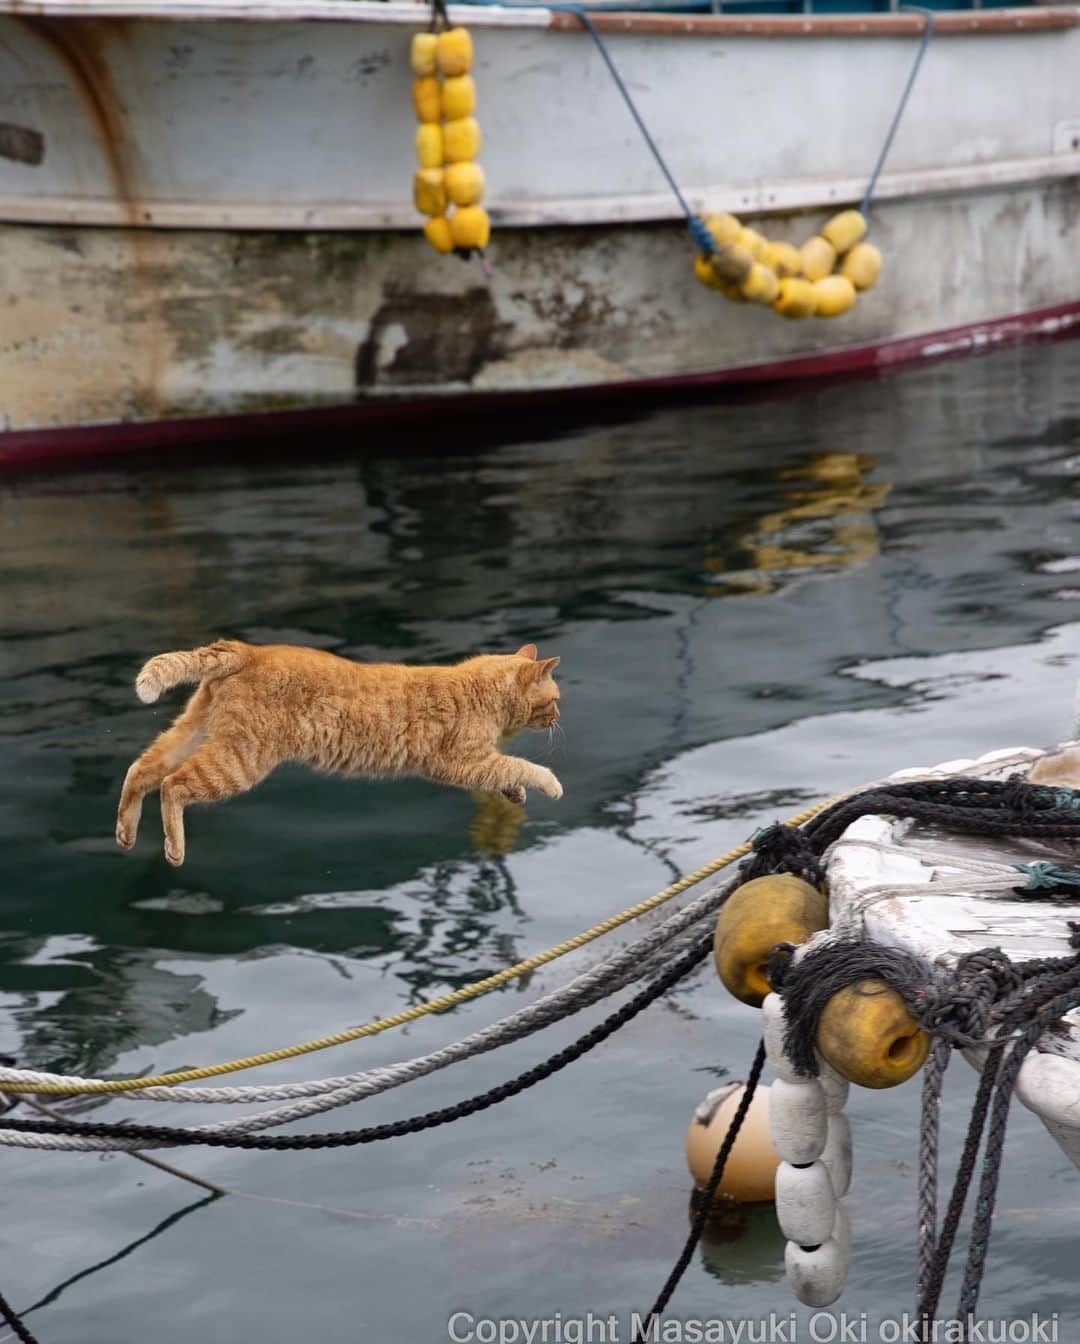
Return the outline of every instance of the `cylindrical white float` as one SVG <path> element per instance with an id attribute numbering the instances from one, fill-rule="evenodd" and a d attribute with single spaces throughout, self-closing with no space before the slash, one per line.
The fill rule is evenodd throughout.
<path id="1" fill-rule="evenodd" d="M 788 1239 L 804 1246 L 819 1245 L 830 1238 L 835 1224 L 837 1203 L 829 1170 L 823 1162 L 819 1160 L 805 1166 L 795 1166 L 783 1161 L 776 1173 L 776 1210 L 780 1228 Z"/>

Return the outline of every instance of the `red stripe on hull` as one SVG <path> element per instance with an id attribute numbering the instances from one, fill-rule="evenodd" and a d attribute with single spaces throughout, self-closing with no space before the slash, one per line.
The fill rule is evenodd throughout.
<path id="1" fill-rule="evenodd" d="M 452 406 L 459 428 L 464 417 L 489 422 L 523 412 L 562 415 L 578 410 L 611 411 L 719 389 L 761 389 L 808 380 L 879 374 L 904 366 L 994 349 L 1012 343 L 1059 339 L 1080 334 L 1080 300 L 1029 312 L 924 334 L 717 371 L 526 391 L 446 394 L 361 400 L 349 404 L 288 410 L 0 432 L 0 470 L 15 471 L 43 467 L 87 465 L 122 455 L 276 440 L 303 434 L 357 428 L 374 432 L 422 426 Z"/>

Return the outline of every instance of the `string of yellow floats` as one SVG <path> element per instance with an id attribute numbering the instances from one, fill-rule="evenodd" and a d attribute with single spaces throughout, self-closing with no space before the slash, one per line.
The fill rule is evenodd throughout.
<path id="1" fill-rule="evenodd" d="M 871 288 L 883 268 L 880 250 L 864 240 L 868 221 L 859 210 L 849 209 L 832 216 L 820 231 L 799 247 L 787 242 L 770 241 L 757 230 L 745 226 L 732 214 L 708 215 L 703 221 L 716 246 L 708 255 L 699 252 L 694 259 L 694 273 L 701 283 L 735 302 L 755 302 L 769 306 L 788 319 L 827 318 L 843 315 L 854 306 L 858 292 Z"/>
<path id="2" fill-rule="evenodd" d="M 376 1035 L 458 1005 L 492 991 L 578 949 L 658 907 L 746 856 L 751 850 L 751 842 L 744 842 L 646 899 L 556 945 L 500 971 L 441 996 L 371 1022 L 299 1044 L 212 1065 L 150 1076 L 111 1080 L 83 1080 L 66 1083 L 3 1084 L 3 1092 L 67 1095 L 124 1093 L 153 1087 L 180 1085 L 275 1063 Z M 786 820 L 785 825 L 800 826 L 847 794 L 838 794 L 815 804 Z"/>
<path id="3" fill-rule="evenodd" d="M 439 31 L 414 34 L 409 55 L 414 76 L 413 99 L 419 124 L 416 134 L 416 150 L 419 167 L 414 176 L 414 202 L 419 213 L 428 216 L 423 232 L 429 243 L 440 253 L 482 251 L 490 239 L 490 220 L 482 204 L 485 188 L 484 170 L 476 161 L 482 142 L 480 127 L 473 114 L 476 106 L 476 89 L 472 75 L 473 45 L 468 29 L 457 27 Z"/>

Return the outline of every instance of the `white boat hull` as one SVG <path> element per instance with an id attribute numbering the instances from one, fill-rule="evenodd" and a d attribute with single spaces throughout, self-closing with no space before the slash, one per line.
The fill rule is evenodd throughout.
<path id="1" fill-rule="evenodd" d="M 9 298 L 0 310 L 0 410 L 9 431 L 50 431 L 91 424 L 347 404 L 365 398 L 776 377 L 928 357 L 1025 331 L 1053 335 L 1080 321 L 1080 107 L 1074 95 L 1080 48 L 1076 11 L 1055 8 L 943 17 L 883 178 L 871 221 L 887 265 L 881 283 L 840 320 L 787 323 L 765 308 L 730 304 L 692 280 L 690 243 L 672 199 L 592 45 L 571 17 L 542 10 L 470 10 L 458 15 L 474 29 L 493 234 L 490 281 L 477 265 L 430 252 L 411 208 L 413 118 L 407 48 L 426 11 L 421 6 L 333 0 L 235 7 L 181 1 L 147 8 L 124 0 L 0 1 L 0 269 Z M 916 47 L 921 19 L 890 15 L 837 19 L 604 19 L 611 52 L 694 207 L 750 214 L 770 236 L 799 241 L 862 191 Z"/>

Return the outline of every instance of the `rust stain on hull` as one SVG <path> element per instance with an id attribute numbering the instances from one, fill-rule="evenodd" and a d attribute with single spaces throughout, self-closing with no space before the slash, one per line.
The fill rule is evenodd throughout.
<path id="1" fill-rule="evenodd" d="M 77 24 L 38 16 L 22 15 L 17 21 L 63 65 L 95 131 L 118 199 L 125 204 L 132 225 L 139 220 L 130 167 L 131 143 L 126 116 L 115 90 L 103 49 L 108 35 L 121 32 L 123 22 L 82 21 Z"/>
<path id="2" fill-rule="evenodd" d="M 145 386 L 139 390 L 148 414 L 157 414 L 161 409 L 163 379 L 168 367 L 162 297 L 154 276 L 157 241 L 147 230 L 139 229 L 140 211 L 137 181 L 137 148 L 125 109 L 117 92 L 106 54 L 109 44 L 125 40 L 129 23 L 122 19 L 86 19 L 77 23 L 34 15 L 18 15 L 17 20 L 63 68 L 96 136 L 117 200 L 122 203 L 131 226 L 129 237 L 133 266 L 133 287 L 144 311 Z"/>

